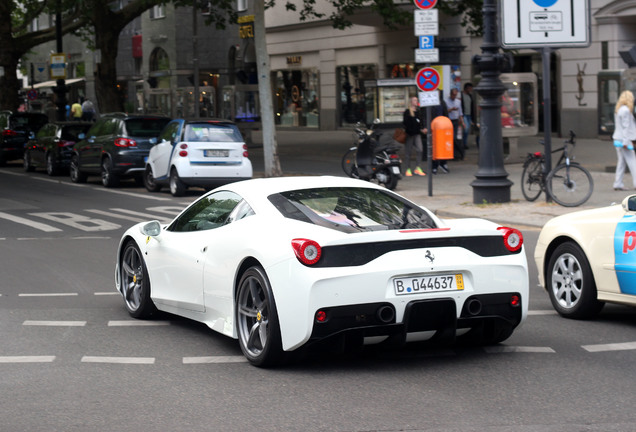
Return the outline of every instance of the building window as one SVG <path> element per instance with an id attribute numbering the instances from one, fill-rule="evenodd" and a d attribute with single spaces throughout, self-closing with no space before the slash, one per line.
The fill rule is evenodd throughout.
<path id="1" fill-rule="evenodd" d="M 372 123 L 375 114 L 374 105 L 374 92 L 375 88 L 368 89 L 364 82 L 368 80 L 377 80 L 376 65 L 355 65 L 353 66 L 341 66 L 336 69 L 337 81 L 338 81 L 340 122 L 341 126 L 353 125 L 359 122 L 367 123 Z"/>
<path id="2" fill-rule="evenodd" d="M 156 19 L 165 18 L 165 12 L 164 5 L 156 5 L 150 9 L 150 18 L 152 19 Z"/>
<path id="3" fill-rule="evenodd" d="M 274 83 L 276 92 L 275 96 L 276 124 L 283 126 L 302 127 L 311 127 L 315 128 L 319 127 L 319 90 L 318 73 L 317 69 L 306 69 L 304 70 L 283 70 L 274 72 Z"/>

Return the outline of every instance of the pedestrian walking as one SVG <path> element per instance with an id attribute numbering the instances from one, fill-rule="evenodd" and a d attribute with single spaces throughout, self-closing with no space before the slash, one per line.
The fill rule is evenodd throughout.
<path id="1" fill-rule="evenodd" d="M 458 91 L 456 88 L 451 89 L 449 98 L 446 102 L 448 112 L 448 116 L 452 123 L 453 127 L 453 136 L 455 159 L 464 160 L 464 152 L 463 143 L 458 138 L 458 131 L 460 126 L 464 129 L 463 115 L 462 111 L 461 100 L 457 97 Z"/>
<path id="2" fill-rule="evenodd" d="M 636 121 L 633 114 L 634 110 L 634 96 L 631 91 L 625 90 L 620 95 L 615 107 L 614 122 L 615 126 L 615 130 L 612 136 L 617 155 L 617 163 L 614 184 L 613 183 L 614 190 L 627 190 L 624 186 L 623 179 L 627 165 L 631 174 L 634 189 L 636 189 L 636 155 L 634 151 L 634 141 L 636 141 Z"/>
<path id="3" fill-rule="evenodd" d="M 72 120 L 76 120 L 78 121 L 82 119 L 82 108 L 80 102 L 76 102 L 72 104 L 71 109 L 71 116 Z"/>
<path id="4" fill-rule="evenodd" d="M 88 99 L 85 99 L 81 106 L 82 112 L 82 120 L 85 121 L 94 121 L 95 111 L 94 105 L 91 100 L 87 98 Z"/>
<path id="5" fill-rule="evenodd" d="M 462 102 L 462 108 L 464 124 L 463 135 L 462 134 L 463 144 L 463 148 L 468 150 L 468 137 L 470 133 L 473 119 L 473 114 L 475 111 L 473 94 L 473 87 L 472 83 L 468 82 L 464 84 L 462 96 L 461 98 Z"/>
<path id="6" fill-rule="evenodd" d="M 424 125 L 419 107 L 419 98 L 414 96 L 410 100 L 410 104 L 403 114 L 403 126 L 407 136 L 405 144 L 405 176 L 409 177 L 414 174 L 422 176 L 426 175 L 419 165 L 420 161 L 422 160 L 423 150 L 421 134 L 426 134 L 427 130 Z M 416 167 L 412 172 L 411 167 L 411 157 L 413 150 L 415 150 L 416 162 Z"/>

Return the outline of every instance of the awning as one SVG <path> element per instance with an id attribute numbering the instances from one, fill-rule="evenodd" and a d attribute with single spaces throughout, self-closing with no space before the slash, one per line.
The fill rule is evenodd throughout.
<path id="1" fill-rule="evenodd" d="M 51 88 L 56 86 L 57 85 L 56 80 L 50 80 L 52 81 L 47 81 L 43 82 L 33 85 L 33 87 L 26 87 L 23 89 L 27 90 L 32 88 L 36 89 Z M 65 85 L 70 85 L 78 82 L 85 81 L 85 78 L 77 78 L 73 79 L 69 79 L 65 80 Z"/>

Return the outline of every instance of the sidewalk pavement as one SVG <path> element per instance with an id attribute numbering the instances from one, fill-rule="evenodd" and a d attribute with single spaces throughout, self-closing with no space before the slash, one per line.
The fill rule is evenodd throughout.
<path id="1" fill-rule="evenodd" d="M 479 161 L 479 154 L 474 142 L 474 136 L 470 137 L 469 148 L 463 161 L 448 161 L 449 173 L 440 173 L 432 176 L 432 195 L 429 195 L 429 176 L 402 177 L 395 191 L 413 201 L 428 208 L 441 217 L 478 217 L 509 225 L 540 228 L 552 217 L 580 210 L 601 207 L 616 203 L 620 204 L 625 197 L 634 192 L 631 174 L 627 173 L 624 178 L 625 186 L 630 191 L 614 191 L 613 186 L 616 158 L 616 153 L 609 138 L 587 139 L 577 139 L 573 158 L 590 171 L 594 181 L 594 190 L 589 200 L 582 206 L 570 208 L 547 202 L 543 193 L 535 202 L 527 202 L 522 194 L 520 183 L 524 157 L 528 152 L 543 151 L 543 147 L 539 142 L 543 135 L 519 138 L 517 155 L 507 157 L 504 161 L 504 168 L 508 174 L 508 180 L 512 181 L 510 202 L 495 204 L 473 204 L 473 189 L 470 184 L 474 181 Z M 349 130 L 332 131 L 277 131 L 278 152 L 284 175 L 295 175 L 304 174 L 313 175 L 333 173 L 344 175 L 340 167 L 341 159 L 347 148 L 353 145 L 353 132 Z M 256 131 L 253 135 L 254 147 L 249 149 L 255 170 L 255 176 L 263 176 L 262 147 L 261 133 Z M 552 149 L 560 148 L 565 138 L 552 136 Z M 293 156 L 295 166 L 305 165 L 296 171 L 284 169 L 286 165 L 290 164 Z M 426 161 L 421 166 L 426 172 Z M 557 154 L 553 164 L 559 159 Z"/>

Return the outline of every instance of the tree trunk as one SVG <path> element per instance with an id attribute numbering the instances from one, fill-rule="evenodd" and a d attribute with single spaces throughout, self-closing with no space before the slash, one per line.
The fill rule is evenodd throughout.
<path id="1" fill-rule="evenodd" d="M 263 142 L 265 177 L 275 177 L 283 175 L 277 152 L 277 145 L 275 131 L 273 99 L 270 77 L 270 66 L 265 37 L 264 12 L 264 1 L 254 1 L 255 18 L 254 39 L 257 63 L 258 83 L 260 102 L 261 119 L 263 132 Z"/>
<path id="2" fill-rule="evenodd" d="M 113 112 L 119 112 L 123 111 L 123 102 L 120 96 L 117 85 L 117 66 L 118 40 L 119 32 L 100 33 L 96 30 L 96 47 L 101 53 L 101 60 L 96 69 L 95 91 L 100 112 L 104 113 Z"/>
<path id="3" fill-rule="evenodd" d="M 18 94 L 21 87 L 20 82 L 17 77 L 17 69 L 20 56 L 17 57 L 10 52 L 7 52 L 0 56 L 0 67 L 4 67 L 4 76 L 0 77 L 0 105 L 0 109 L 7 110 L 16 111 L 21 103 Z"/>

